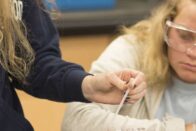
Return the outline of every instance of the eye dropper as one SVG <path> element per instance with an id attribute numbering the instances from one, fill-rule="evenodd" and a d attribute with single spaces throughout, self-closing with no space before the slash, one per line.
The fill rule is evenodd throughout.
<path id="1" fill-rule="evenodd" d="M 122 107 L 130 91 L 130 88 L 128 88 L 125 93 L 116 111 L 115 114 L 118 114 Z M 135 79 L 132 83 L 132 88 L 136 87 L 135 86 Z"/>

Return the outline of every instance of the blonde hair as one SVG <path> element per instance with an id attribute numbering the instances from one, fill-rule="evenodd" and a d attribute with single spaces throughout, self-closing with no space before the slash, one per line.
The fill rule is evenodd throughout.
<path id="1" fill-rule="evenodd" d="M 32 63 L 33 63 L 34 59 L 34 53 L 27 39 L 27 37 L 24 30 L 25 28 L 21 20 L 16 20 L 12 14 L 13 14 L 11 7 L 12 6 L 10 0 L 2 0 L 0 6 L 0 27 L 1 25 L 0 32 L 0 63 L 3 68 L 13 77 L 20 81 L 23 81 L 27 76 L 30 71 Z"/>
<path id="2" fill-rule="evenodd" d="M 166 0 L 165 2 L 152 12 L 151 16 L 148 19 L 141 21 L 132 27 L 128 28 L 125 28 L 125 32 L 129 34 L 130 33 L 136 35 L 139 41 L 144 44 L 142 50 L 142 54 L 139 54 L 139 60 L 137 64 L 137 68 L 145 73 L 145 74 L 147 78 L 148 84 L 152 85 L 156 84 L 161 85 L 165 85 L 168 81 L 170 77 L 170 68 L 167 56 L 167 47 L 163 39 L 164 35 L 164 30 L 165 22 L 168 18 L 170 19 L 174 19 L 178 12 L 178 5 L 183 0 Z"/>

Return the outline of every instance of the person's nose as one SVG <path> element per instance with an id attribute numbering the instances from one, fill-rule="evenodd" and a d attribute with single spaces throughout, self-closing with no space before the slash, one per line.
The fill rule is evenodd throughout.
<path id="1" fill-rule="evenodd" d="M 196 43 L 194 44 L 189 48 L 187 49 L 186 54 L 191 57 L 196 59 Z"/>

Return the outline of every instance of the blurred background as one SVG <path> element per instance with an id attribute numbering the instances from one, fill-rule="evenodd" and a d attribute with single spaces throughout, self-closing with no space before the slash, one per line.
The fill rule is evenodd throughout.
<path id="1" fill-rule="evenodd" d="M 132 25 L 138 21 L 145 18 L 149 16 L 151 9 L 164 0 L 55 0 L 44 0 L 44 4 L 51 16 L 51 17 L 61 36 L 60 43 L 62 54 L 63 60 L 74 62 L 80 64 L 88 71 L 90 68 L 92 62 L 97 59 L 101 52 L 106 48 L 109 43 L 119 35 L 119 30 L 122 25 L 128 26 Z M 17 91 L 21 100 L 24 110 L 26 117 L 32 124 L 35 130 L 36 131 L 60 131 L 61 122 L 63 118 L 64 112 L 66 109 L 66 103 L 61 103 L 53 102 L 46 100 L 41 100 L 30 96 L 20 91 Z"/>

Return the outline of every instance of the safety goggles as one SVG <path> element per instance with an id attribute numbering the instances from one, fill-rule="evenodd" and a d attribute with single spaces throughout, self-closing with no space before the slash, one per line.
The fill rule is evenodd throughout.
<path id="1" fill-rule="evenodd" d="M 167 20 L 166 23 L 164 37 L 164 39 L 168 46 L 171 47 L 176 50 L 180 52 L 186 52 L 195 47 L 196 47 L 196 30 L 193 30 L 186 27 L 182 25 L 178 24 L 175 23 L 169 20 Z"/>

